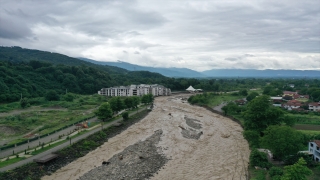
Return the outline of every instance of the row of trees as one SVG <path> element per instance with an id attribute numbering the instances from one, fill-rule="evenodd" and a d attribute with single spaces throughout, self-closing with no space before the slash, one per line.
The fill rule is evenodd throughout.
<path id="1" fill-rule="evenodd" d="M 105 121 L 113 116 L 113 114 L 125 109 L 130 109 L 137 108 L 140 103 L 141 102 L 145 104 L 149 104 L 153 102 L 153 98 L 154 99 L 152 94 L 145 94 L 147 95 L 143 95 L 141 98 L 137 96 L 125 97 L 113 97 L 108 100 L 108 102 L 102 103 L 100 107 L 95 111 L 95 115 L 100 119 L 104 121 Z M 128 116 L 127 112 L 125 116 Z"/>

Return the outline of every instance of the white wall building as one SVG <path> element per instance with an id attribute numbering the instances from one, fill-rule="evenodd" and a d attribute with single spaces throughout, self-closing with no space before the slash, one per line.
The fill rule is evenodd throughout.
<path id="1" fill-rule="evenodd" d="M 142 84 L 138 85 L 122 86 L 121 86 L 106 88 L 102 88 L 99 92 L 98 90 L 98 94 L 108 96 L 141 96 L 147 94 L 153 94 L 153 96 L 167 96 L 171 95 L 171 92 L 170 88 L 165 88 L 164 86 L 155 84 L 151 85 Z"/>
<path id="2" fill-rule="evenodd" d="M 309 142 L 309 152 L 313 154 L 313 158 L 316 162 L 320 162 L 320 140 L 316 140 Z"/>
<path id="3" fill-rule="evenodd" d="M 314 111 L 320 111 L 320 102 L 312 102 L 314 103 L 309 103 L 309 110 Z"/>

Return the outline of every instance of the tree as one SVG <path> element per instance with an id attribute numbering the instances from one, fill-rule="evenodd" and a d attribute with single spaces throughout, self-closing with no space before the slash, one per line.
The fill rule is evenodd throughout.
<path id="1" fill-rule="evenodd" d="M 239 91 L 239 95 L 243 96 L 247 96 L 248 94 L 247 90 L 245 89 Z"/>
<path id="2" fill-rule="evenodd" d="M 304 137 L 302 133 L 287 126 L 283 126 L 275 125 L 274 126 L 270 126 L 264 131 L 264 135 L 261 139 L 261 145 L 264 147 L 269 149 L 273 153 L 274 157 L 279 158 L 277 159 L 283 160 L 286 156 L 295 154 L 304 147 Z"/>
<path id="3" fill-rule="evenodd" d="M 271 125 L 276 125 L 281 123 L 283 114 L 283 111 L 276 107 L 274 107 L 270 104 L 269 100 L 270 100 L 269 96 L 264 95 L 256 98 L 249 102 L 246 110 L 244 113 L 245 123 L 245 129 L 250 130 L 254 130 L 260 132 L 261 132 Z"/>
<path id="4" fill-rule="evenodd" d="M 136 96 L 134 96 L 132 97 L 133 103 L 133 107 L 136 108 L 137 108 L 140 103 L 140 98 Z"/>
<path id="5" fill-rule="evenodd" d="M 20 106 L 23 108 L 27 107 L 29 104 L 29 102 L 27 98 L 24 98 L 20 100 Z"/>
<path id="6" fill-rule="evenodd" d="M 141 102 L 145 104 L 149 104 L 149 103 L 153 102 L 153 95 L 151 94 L 145 94 L 147 95 L 143 95 L 141 99 Z"/>
<path id="7" fill-rule="evenodd" d="M 268 173 L 269 173 L 269 174 L 272 179 L 277 179 L 275 178 L 279 179 L 280 179 L 280 178 L 283 174 L 283 170 L 281 168 L 277 167 L 273 166 L 275 167 L 271 167 Z"/>
<path id="8" fill-rule="evenodd" d="M 127 109 L 128 108 L 129 109 L 134 107 L 133 104 L 133 98 L 132 97 L 128 97 L 124 99 L 124 103 Z"/>
<path id="9" fill-rule="evenodd" d="M 303 158 L 306 162 L 306 164 L 309 168 L 310 167 L 315 165 L 315 162 L 312 157 L 311 158 L 308 154 L 302 153 L 298 153 L 290 156 L 285 157 L 284 160 L 283 159 L 285 165 L 292 165 L 296 163 L 300 158 Z"/>
<path id="10" fill-rule="evenodd" d="M 112 110 L 112 111 L 116 112 L 120 111 L 125 108 L 125 104 L 124 103 L 120 97 L 114 97 L 109 100 L 110 106 Z"/>
<path id="11" fill-rule="evenodd" d="M 320 101 L 320 90 L 316 90 L 318 91 L 315 91 L 311 93 L 311 97 L 313 98 L 313 101 Z"/>
<path id="12" fill-rule="evenodd" d="M 49 101 L 58 101 L 60 98 L 58 94 L 55 90 L 50 90 L 46 93 L 45 98 Z"/>
<path id="13" fill-rule="evenodd" d="M 109 103 L 107 102 L 104 103 L 94 112 L 95 114 L 98 118 L 99 119 L 103 120 L 104 121 L 109 118 L 111 118 L 113 113 Z"/>
<path id="14" fill-rule="evenodd" d="M 248 141 L 250 147 L 252 148 L 256 148 L 260 147 L 259 144 L 259 139 L 260 135 L 259 132 L 251 130 L 246 130 L 242 132 L 244 133 L 243 134 L 244 138 Z"/>
<path id="15" fill-rule="evenodd" d="M 141 98 L 141 102 L 144 104 L 147 104 L 149 102 L 148 97 L 147 95 L 143 95 Z"/>
<path id="16" fill-rule="evenodd" d="M 268 162 L 268 159 L 267 154 L 263 152 L 259 152 L 257 149 L 253 149 L 250 155 L 250 164 L 252 167 L 257 166 L 264 168 L 268 168 L 272 165 Z"/>
<path id="17" fill-rule="evenodd" d="M 233 102 L 229 102 L 226 106 L 222 107 L 223 112 L 224 110 L 225 115 L 231 114 L 239 111 L 240 109 L 238 105 Z"/>
<path id="18" fill-rule="evenodd" d="M 252 92 L 247 96 L 246 100 L 249 101 L 253 100 L 255 97 L 259 96 L 260 95 L 256 92 Z"/>
<path id="19" fill-rule="evenodd" d="M 304 159 L 302 158 L 300 158 L 297 163 L 293 164 L 294 165 L 285 166 L 284 169 L 284 174 L 281 178 L 281 180 L 307 180 L 306 176 L 312 175 L 312 171 L 307 167 L 306 168 L 306 163 Z"/>

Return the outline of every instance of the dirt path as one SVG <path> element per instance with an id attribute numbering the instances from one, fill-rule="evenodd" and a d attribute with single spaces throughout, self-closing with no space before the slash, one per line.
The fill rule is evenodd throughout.
<path id="1" fill-rule="evenodd" d="M 247 141 L 242 137 L 242 128 L 236 123 L 229 119 L 213 113 L 203 108 L 190 105 L 181 99 L 190 95 L 177 95 L 169 97 L 160 97 L 156 98 L 154 108 L 147 117 L 132 126 L 122 133 L 112 138 L 102 146 L 57 171 L 50 176 L 43 177 L 43 179 L 77 179 L 89 171 L 101 165 L 102 161 L 106 161 L 115 155 L 121 152 L 127 147 L 145 139 L 151 136 L 156 131 L 160 129 L 163 131 L 160 142 L 156 145 L 169 160 L 165 165 L 152 179 L 180 179 L 219 179 L 223 180 L 230 179 L 246 179 L 247 166 L 250 152 Z"/>

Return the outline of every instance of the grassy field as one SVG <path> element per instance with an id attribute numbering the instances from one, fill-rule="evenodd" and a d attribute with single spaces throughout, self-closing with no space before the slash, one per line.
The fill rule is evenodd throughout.
<path id="1" fill-rule="evenodd" d="M 305 134 L 310 135 L 320 135 L 320 130 L 297 130 Z"/>
<path id="2" fill-rule="evenodd" d="M 320 116 L 319 116 L 312 114 L 293 114 L 287 113 L 288 116 L 296 119 L 296 124 L 307 124 L 320 125 Z"/>
<path id="3" fill-rule="evenodd" d="M 40 105 L 30 107 L 25 109 L 21 109 L 19 103 L 12 103 L 5 105 L 0 105 L 0 109 L 4 107 L 11 107 L 11 111 L 8 112 L 9 115 L 3 116 L 0 117 L 0 128 L 2 128 L 0 132 L 0 139 L 10 139 L 10 142 L 7 142 L 8 145 L 17 143 L 26 140 L 23 136 L 30 133 L 35 134 L 41 135 L 51 133 L 59 129 L 68 125 L 71 125 L 81 120 L 84 120 L 93 116 L 94 116 L 94 110 L 106 99 L 102 96 L 96 95 L 75 95 L 75 99 L 71 102 L 63 101 L 46 101 L 42 98 L 30 99 L 30 102 L 39 102 Z"/>
<path id="4" fill-rule="evenodd" d="M 320 133 L 320 125 L 305 124 L 296 124 L 295 126 L 294 124 L 294 128 L 298 130 L 313 131 L 319 131 Z"/>

